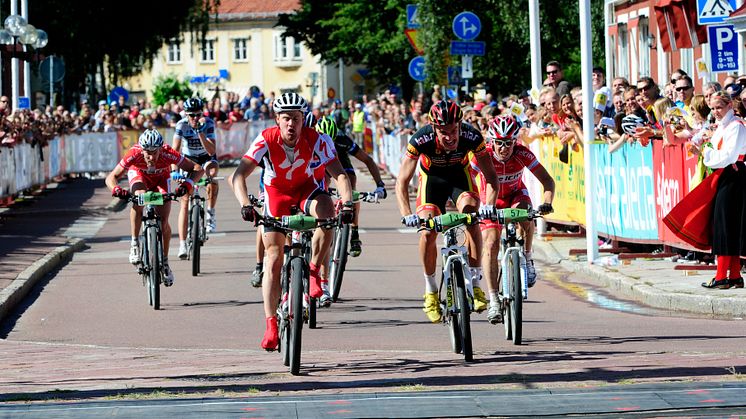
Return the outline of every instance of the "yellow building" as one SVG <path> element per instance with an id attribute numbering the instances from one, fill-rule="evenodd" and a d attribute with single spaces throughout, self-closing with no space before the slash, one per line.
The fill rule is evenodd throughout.
<path id="1" fill-rule="evenodd" d="M 143 94 L 152 99 L 153 80 L 160 76 L 173 74 L 182 79 L 190 80 L 194 89 L 207 98 L 213 97 L 216 86 L 222 92 L 228 91 L 237 92 L 242 99 L 251 86 L 256 86 L 267 95 L 273 91 L 278 95 L 288 91 L 298 92 L 315 104 L 325 101 L 333 94 L 334 98 L 349 99 L 361 88 L 362 79 L 357 72 L 359 67 L 342 66 L 342 78 L 344 85 L 340 86 L 340 66 L 336 63 L 329 65 L 320 62 L 319 56 L 312 55 L 305 45 L 290 38 L 282 38 L 283 28 L 276 27 L 280 13 L 291 13 L 300 7 L 299 0 L 221 0 L 216 23 L 212 21 L 203 43 L 194 34 L 186 33 L 166 44 L 155 58 L 151 69 L 127 81 L 123 86 L 134 94 Z"/>

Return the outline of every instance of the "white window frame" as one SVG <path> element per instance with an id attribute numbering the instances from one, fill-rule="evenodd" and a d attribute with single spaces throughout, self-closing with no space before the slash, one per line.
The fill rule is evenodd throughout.
<path id="1" fill-rule="evenodd" d="M 200 63 L 215 63 L 215 57 L 216 53 L 215 48 L 217 41 L 217 39 L 213 38 L 208 38 L 203 40 L 200 44 Z M 206 47 L 209 46 L 209 48 Z"/>
<path id="2" fill-rule="evenodd" d="M 249 62 L 249 45 L 251 38 L 248 36 L 245 37 L 237 37 L 231 39 L 232 47 L 232 62 Z M 243 42 L 243 46 L 239 45 Z M 243 56 L 241 58 L 241 51 Z"/>
<path id="3" fill-rule="evenodd" d="M 302 51 L 301 44 L 292 37 L 283 38 L 280 32 L 274 33 L 274 62 L 294 62 L 299 63 L 302 59 Z"/>
<path id="4" fill-rule="evenodd" d="M 683 48 L 679 50 L 680 52 L 680 68 L 686 72 L 694 81 L 696 77 L 693 77 L 695 69 L 694 62 L 694 48 Z"/>
<path id="5" fill-rule="evenodd" d="M 166 60 L 167 64 L 182 64 L 181 53 L 181 45 L 180 40 L 174 39 L 167 42 L 166 53 Z"/>
<path id="6" fill-rule="evenodd" d="M 629 33 L 628 28 L 626 24 L 619 24 L 618 27 L 618 45 L 619 51 L 618 57 L 619 69 L 619 76 L 626 78 L 628 80 L 630 79 L 629 64 Z"/>
<path id="7" fill-rule="evenodd" d="M 638 39 L 639 43 L 639 59 L 638 63 L 640 76 L 651 76 L 650 60 L 651 48 L 649 19 L 645 16 L 641 16 L 638 23 L 639 37 Z"/>

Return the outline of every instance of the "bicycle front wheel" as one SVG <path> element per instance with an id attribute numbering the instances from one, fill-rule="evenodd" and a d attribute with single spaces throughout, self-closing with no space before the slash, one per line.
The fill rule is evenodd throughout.
<path id="1" fill-rule="evenodd" d="M 513 252 L 510 257 L 508 267 L 510 275 L 510 307 L 512 342 L 516 345 L 520 345 L 522 340 L 522 291 L 520 269 L 520 264 L 518 252 Z"/>
<path id="2" fill-rule="evenodd" d="M 332 282 L 332 301 L 337 302 L 340 293 L 343 276 L 346 265 L 348 254 L 350 228 L 350 224 L 345 224 L 336 228 L 334 251 L 330 271 L 330 279 Z"/>
<path id="3" fill-rule="evenodd" d="M 160 241 L 158 237 L 159 233 L 158 229 L 154 227 L 148 227 L 146 236 L 150 269 L 148 273 L 148 289 L 150 306 L 151 304 L 154 310 L 160 310 L 160 278 L 162 269 L 160 256 L 162 251 L 160 247 Z"/>
<path id="4" fill-rule="evenodd" d="M 290 318 L 290 372 L 294 375 L 298 375 L 300 370 L 301 352 L 302 330 L 304 319 L 304 310 L 303 306 L 304 292 L 304 277 L 306 273 L 303 260 L 302 258 L 296 257 L 291 260 L 290 269 Z"/>
<path id="5" fill-rule="evenodd" d="M 200 271 L 201 241 L 199 236 L 201 219 L 200 206 L 198 205 L 193 205 L 190 217 L 190 238 L 191 243 L 190 252 L 190 257 L 192 264 L 192 276 L 197 276 Z"/>
<path id="6" fill-rule="evenodd" d="M 461 333 L 461 346 L 465 361 L 473 361 L 472 339 L 470 325 L 470 306 L 464 278 L 464 269 L 460 261 L 456 260 L 451 263 L 451 274 L 456 288 L 455 303 L 459 321 L 459 326 Z"/>
<path id="7" fill-rule="evenodd" d="M 461 330 L 459 324 L 459 317 L 457 313 L 454 309 L 453 297 L 456 293 L 455 281 L 451 280 L 446 287 L 446 291 L 447 295 L 446 300 L 446 307 L 442 314 L 446 317 L 446 322 L 449 326 L 449 333 L 452 349 L 454 353 L 462 353 Z"/>
<path id="8" fill-rule="evenodd" d="M 288 266 L 283 264 L 281 278 L 281 290 L 282 288 L 280 303 L 278 310 L 278 327 L 280 343 L 280 351 L 283 357 L 283 365 L 288 366 L 290 365 L 290 333 L 289 310 L 289 300 L 282 303 L 283 296 L 289 296 Z"/>

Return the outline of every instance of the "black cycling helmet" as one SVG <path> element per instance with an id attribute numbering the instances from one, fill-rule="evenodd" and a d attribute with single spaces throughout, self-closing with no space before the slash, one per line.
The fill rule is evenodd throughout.
<path id="1" fill-rule="evenodd" d="M 446 100 L 441 100 L 433 105 L 430 110 L 428 115 L 431 124 L 436 125 L 446 125 L 460 122 L 463 117 L 463 113 L 461 107 L 454 102 Z"/>
<path id="2" fill-rule="evenodd" d="M 316 118 L 312 112 L 308 112 L 305 116 L 304 121 L 304 126 L 310 128 L 312 128 L 316 127 L 317 122 Z"/>
<path id="3" fill-rule="evenodd" d="M 189 113 L 193 113 L 202 112 L 203 108 L 203 106 L 202 101 L 198 98 L 195 97 L 187 99 L 184 103 L 184 110 Z"/>

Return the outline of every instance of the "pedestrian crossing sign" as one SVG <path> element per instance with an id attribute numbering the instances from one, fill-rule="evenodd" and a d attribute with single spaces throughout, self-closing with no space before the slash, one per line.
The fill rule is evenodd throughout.
<path id="1" fill-rule="evenodd" d="M 736 0 L 697 0 L 698 18 L 698 24 L 703 25 L 722 24 L 727 17 L 736 9 Z"/>

